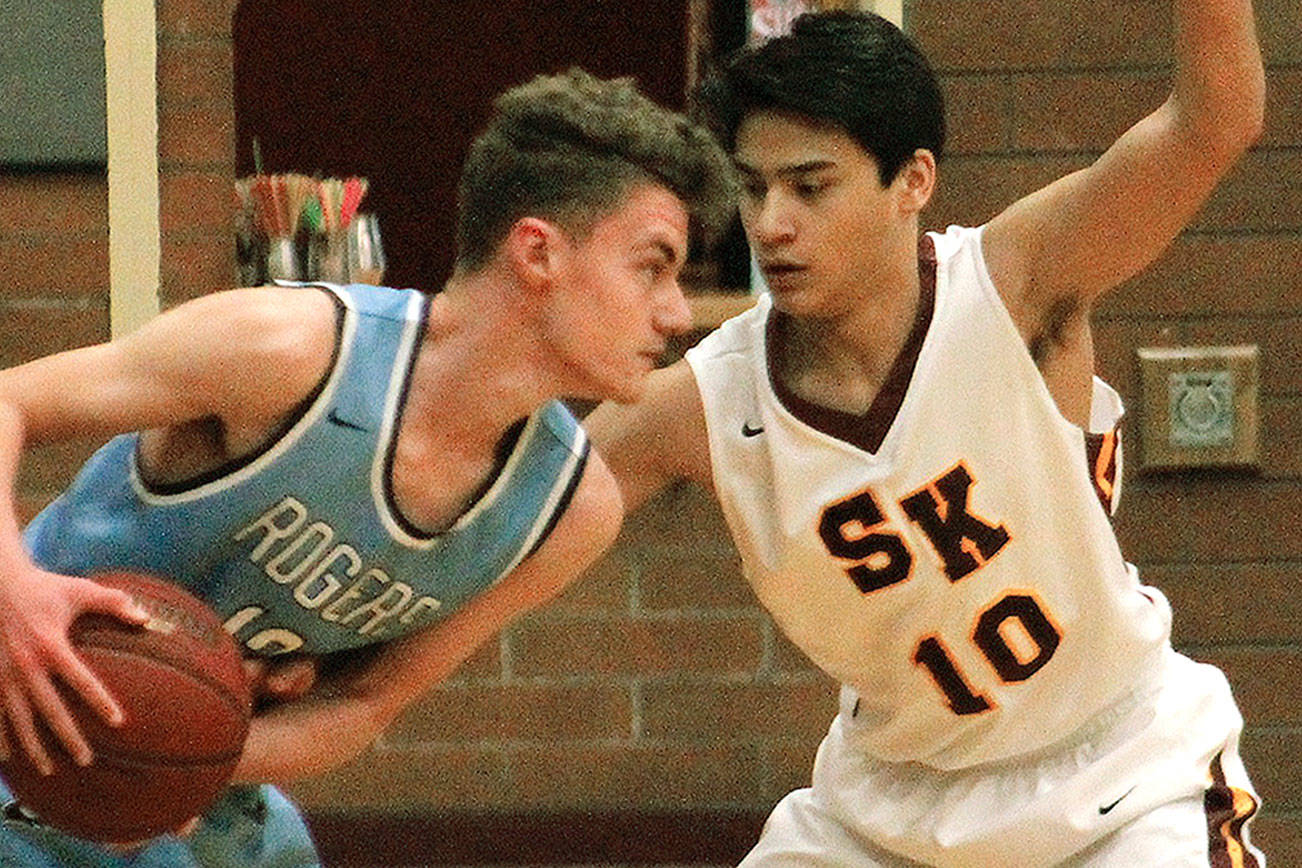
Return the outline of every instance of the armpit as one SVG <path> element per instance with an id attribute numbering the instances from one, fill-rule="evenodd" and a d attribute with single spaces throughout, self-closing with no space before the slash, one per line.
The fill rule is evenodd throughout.
<path id="1" fill-rule="evenodd" d="M 1083 313 L 1083 304 L 1079 298 L 1072 296 L 1064 296 L 1057 299 L 1050 304 L 1041 320 L 1040 326 L 1028 342 L 1028 347 L 1035 364 L 1043 371 L 1045 363 L 1057 352 L 1069 346 L 1072 342 L 1072 326 L 1078 322 L 1078 317 Z"/>

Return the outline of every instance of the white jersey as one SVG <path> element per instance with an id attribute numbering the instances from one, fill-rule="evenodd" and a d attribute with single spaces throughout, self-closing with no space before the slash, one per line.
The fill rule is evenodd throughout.
<path id="1" fill-rule="evenodd" d="M 844 684 L 843 713 L 852 718 L 859 748 L 885 761 L 914 761 L 949 770 L 1025 754 L 1060 741 L 1155 673 L 1169 643 L 1170 609 L 1160 593 L 1142 585 L 1118 548 L 1108 512 L 1117 495 L 1121 402 L 1115 391 L 1096 378 L 1089 432 L 1064 419 L 984 267 L 979 229 L 953 228 L 923 241 L 924 298 L 935 300 L 930 321 L 920 320 L 915 365 L 902 371 L 902 396 L 878 445 L 834 435 L 770 378 L 766 333 L 773 326 L 768 298 L 722 326 L 686 354 L 702 394 L 716 491 L 755 593 L 781 628 L 818 666 Z"/>

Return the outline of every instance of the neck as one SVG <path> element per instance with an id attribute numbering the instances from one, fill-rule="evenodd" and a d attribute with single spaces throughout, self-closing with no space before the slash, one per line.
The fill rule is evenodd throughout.
<path id="1" fill-rule="evenodd" d="M 403 432 L 447 440 L 465 453 L 493 451 L 505 430 L 559 392 L 536 360 L 535 338 L 514 287 L 488 274 L 454 277 L 432 301 L 426 327 L 413 368 L 402 419 Z"/>
<path id="2" fill-rule="evenodd" d="M 798 379 L 802 375 L 829 377 L 848 382 L 865 381 L 875 388 L 886 375 L 910 334 L 916 315 L 921 292 L 916 239 L 912 237 L 892 246 L 890 252 L 856 274 L 854 285 L 845 288 L 846 303 L 836 314 L 826 317 L 791 317 L 786 325 L 787 338 L 783 350 L 784 367 Z"/>

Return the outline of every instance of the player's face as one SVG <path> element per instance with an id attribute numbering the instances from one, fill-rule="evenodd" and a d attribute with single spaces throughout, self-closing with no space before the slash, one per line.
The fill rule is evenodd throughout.
<path id="1" fill-rule="evenodd" d="M 843 131 L 774 112 L 756 112 L 747 117 L 738 130 L 734 157 L 743 183 L 740 212 L 746 234 L 778 308 L 792 315 L 833 316 L 869 296 L 890 250 L 901 243 L 916 245 L 916 229 L 900 207 L 897 185 L 881 186 L 876 160 Z"/>
<path id="2" fill-rule="evenodd" d="M 661 186 L 648 183 L 633 187 L 620 207 L 594 224 L 586 236 L 574 240 L 565 253 L 562 286 L 551 304 L 552 341 L 567 369 L 567 379 L 575 383 L 575 397 L 635 401 L 641 394 L 645 379 L 664 353 L 668 337 L 687 331 L 692 319 L 678 280 L 687 255 L 688 214 L 678 197 Z"/>

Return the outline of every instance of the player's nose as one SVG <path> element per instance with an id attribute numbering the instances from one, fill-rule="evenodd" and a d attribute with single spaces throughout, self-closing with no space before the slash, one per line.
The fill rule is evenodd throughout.
<path id="1" fill-rule="evenodd" d="M 679 280 L 675 278 L 655 308 L 655 326 L 659 332 L 668 336 L 686 333 L 692 327 L 692 316 L 691 309 Z"/>
<path id="2" fill-rule="evenodd" d="M 771 190 L 750 209 L 749 220 L 745 221 L 745 228 L 752 241 L 761 246 L 772 246 L 788 242 L 794 238 L 795 228 L 790 214 L 777 190 Z"/>

